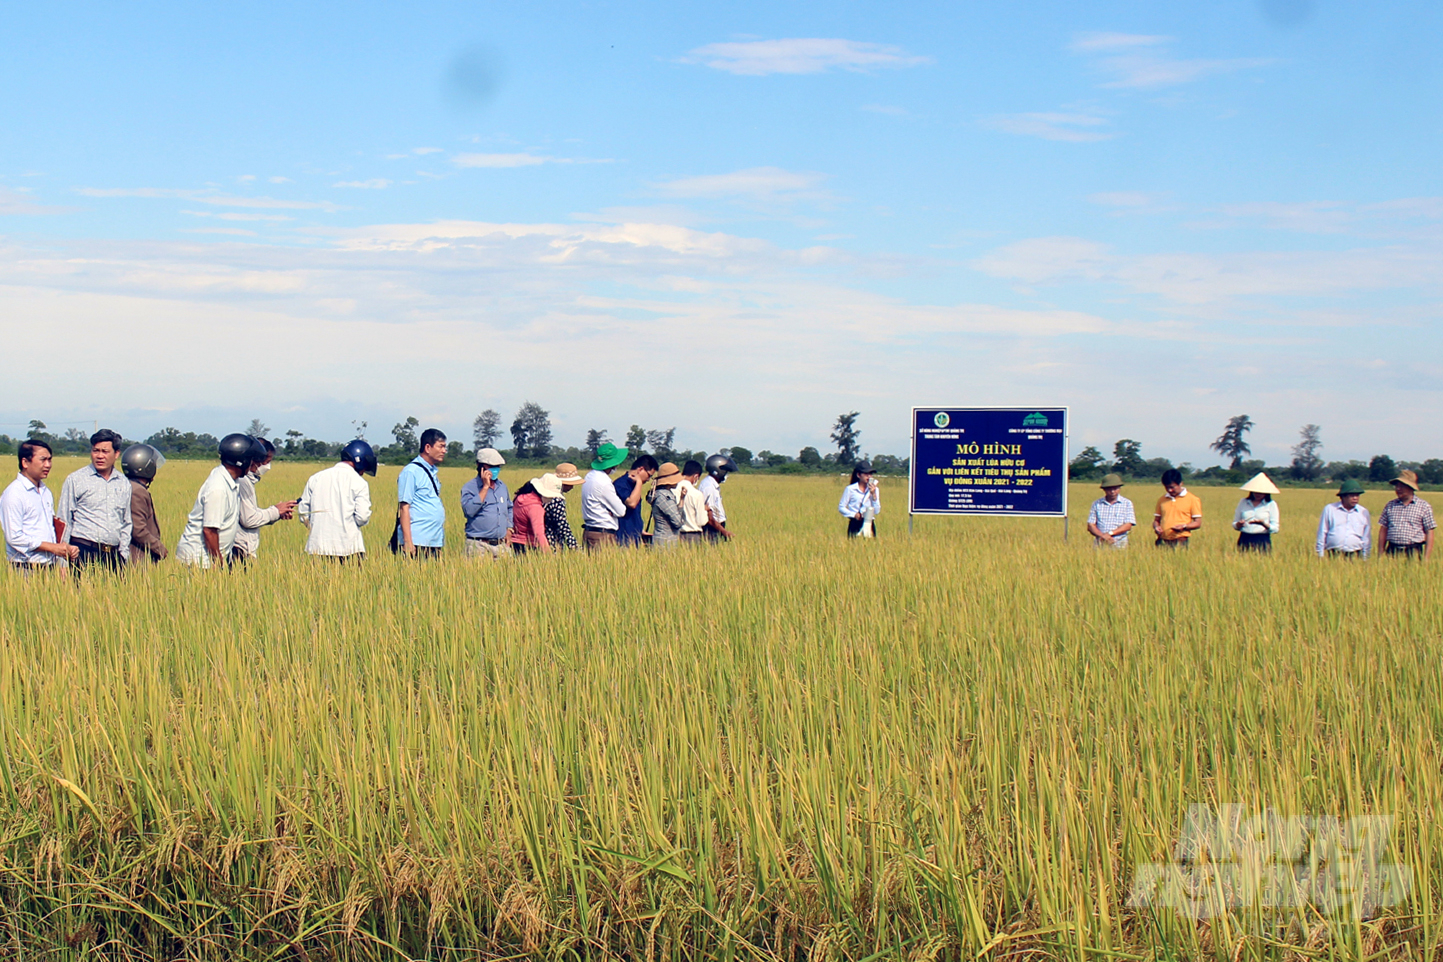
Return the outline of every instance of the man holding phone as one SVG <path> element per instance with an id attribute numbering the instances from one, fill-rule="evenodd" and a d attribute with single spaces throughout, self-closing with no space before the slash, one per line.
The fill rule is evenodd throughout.
<path id="1" fill-rule="evenodd" d="M 506 485 L 500 480 L 499 471 L 505 460 L 494 448 L 484 448 L 476 452 L 477 477 L 468 481 L 461 490 L 461 504 L 465 522 L 465 556 L 499 560 L 512 554 L 509 539 L 513 528 L 513 505 Z"/>

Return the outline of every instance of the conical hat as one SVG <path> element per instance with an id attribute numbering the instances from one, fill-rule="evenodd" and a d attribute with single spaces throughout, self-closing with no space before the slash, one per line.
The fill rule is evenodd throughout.
<path id="1" fill-rule="evenodd" d="M 1280 489 L 1266 476 L 1265 472 L 1260 472 L 1242 486 L 1241 490 L 1252 493 L 1261 493 L 1275 495 L 1280 493 Z"/>

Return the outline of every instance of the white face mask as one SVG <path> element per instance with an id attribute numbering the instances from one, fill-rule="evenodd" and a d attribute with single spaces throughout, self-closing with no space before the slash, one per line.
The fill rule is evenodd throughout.
<path id="1" fill-rule="evenodd" d="M 256 473 L 258 479 L 264 477 L 266 473 L 270 470 L 271 464 L 267 463 L 262 465 L 257 468 Z"/>

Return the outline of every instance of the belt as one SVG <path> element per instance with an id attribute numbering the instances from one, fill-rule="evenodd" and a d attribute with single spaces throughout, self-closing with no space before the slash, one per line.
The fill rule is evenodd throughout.
<path id="1" fill-rule="evenodd" d="M 490 545 L 495 546 L 503 544 L 506 539 L 504 538 L 498 538 L 494 539 L 490 538 L 482 538 L 467 536 L 467 540 L 481 542 Z"/>
<path id="2" fill-rule="evenodd" d="M 82 539 L 71 537 L 71 544 L 91 550 L 106 553 L 114 553 L 119 551 L 119 545 L 104 544 Z"/>
<path id="3" fill-rule="evenodd" d="M 12 561 L 8 563 L 15 568 L 22 569 L 47 569 L 53 566 L 54 563 L 46 562 Z"/>

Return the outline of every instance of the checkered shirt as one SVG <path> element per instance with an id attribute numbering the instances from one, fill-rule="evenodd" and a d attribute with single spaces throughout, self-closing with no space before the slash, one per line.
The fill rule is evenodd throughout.
<path id="1" fill-rule="evenodd" d="M 1387 539 L 1390 544 L 1401 545 L 1418 544 L 1426 541 L 1426 533 L 1436 528 L 1433 512 L 1431 504 L 1415 497 L 1411 502 L 1406 504 L 1399 499 L 1390 500 L 1384 508 L 1378 520 L 1379 526 L 1387 526 Z"/>
<path id="2" fill-rule="evenodd" d="M 1104 498 L 1098 499 L 1093 503 L 1087 521 L 1105 533 L 1111 532 L 1119 526 L 1128 523 L 1137 524 L 1132 501 L 1120 495 L 1115 503 L 1110 503 Z M 1127 532 L 1114 538 L 1116 544 L 1124 546 L 1127 542 Z"/>

